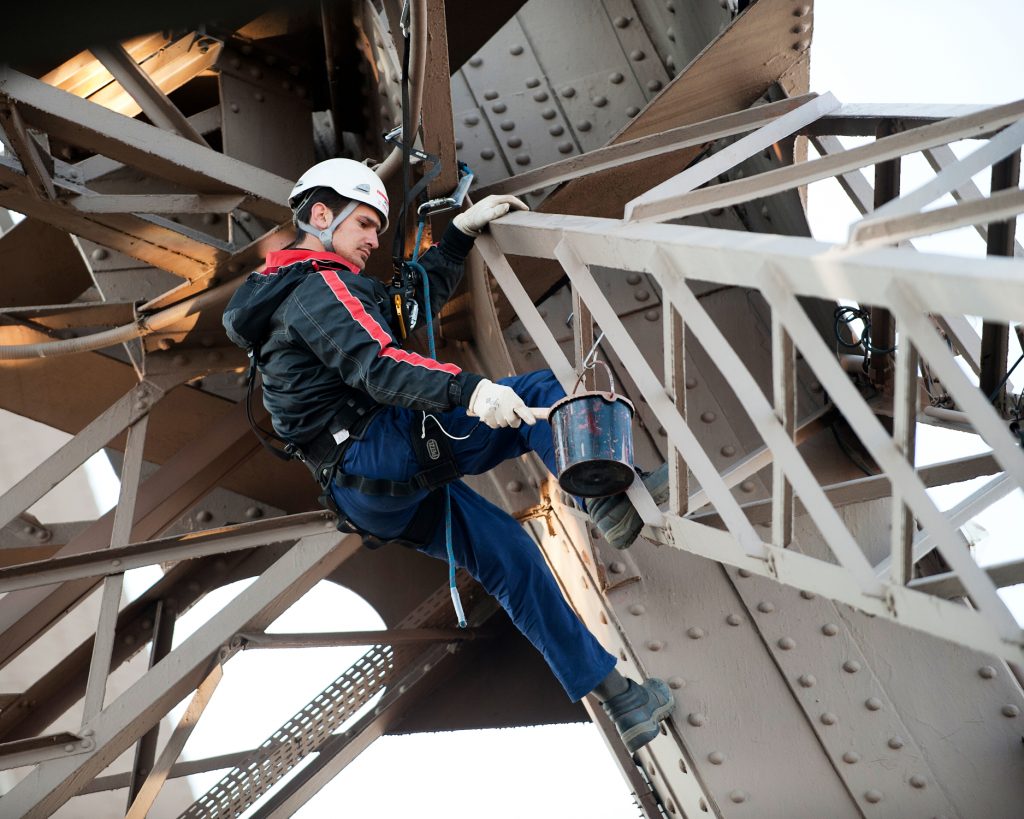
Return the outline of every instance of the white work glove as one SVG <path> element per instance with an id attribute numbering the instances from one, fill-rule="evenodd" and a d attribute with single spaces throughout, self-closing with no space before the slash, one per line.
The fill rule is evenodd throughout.
<path id="1" fill-rule="evenodd" d="M 535 424 L 535 418 L 523 401 L 512 388 L 484 379 L 475 388 L 470 398 L 467 415 L 471 417 L 479 417 L 482 422 L 493 429 L 505 427 L 518 428 L 524 419 L 529 426 Z"/>
<path id="2" fill-rule="evenodd" d="M 455 216 L 452 223 L 463 233 L 470 236 L 479 236 L 488 223 L 507 214 L 510 209 L 529 210 L 528 206 L 516 197 L 511 195 L 490 195 L 474 204 L 467 210 Z"/>

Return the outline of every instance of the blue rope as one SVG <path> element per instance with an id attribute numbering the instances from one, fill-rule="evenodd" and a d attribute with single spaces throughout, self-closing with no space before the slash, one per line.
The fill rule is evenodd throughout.
<path id="1" fill-rule="evenodd" d="M 466 628 L 467 624 L 460 596 L 456 584 L 456 566 L 452 542 L 452 522 L 450 492 L 450 487 L 446 484 L 444 488 L 445 512 L 445 528 L 446 548 L 449 567 L 449 582 L 451 595 L 460 628 Z M 436 352 L 433 325 L 429 278 L 424 269 L 418 262 L 422 236 L 425 226 L 425 218 L 421 217 L 418 224 L 416 239 L 410 264 L 418 271 L 423 284 L 429 356 L 436 359 Z"/>

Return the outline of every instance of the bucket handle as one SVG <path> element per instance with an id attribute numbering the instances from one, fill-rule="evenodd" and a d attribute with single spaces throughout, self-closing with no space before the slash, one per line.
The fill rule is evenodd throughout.
<path id="1" fill-rule="evenodd" d="M 616 401 L 615 382 L 610 368 L 604 360 L 596 359 L 585 365 L 578 377 L 573 388 L 572 395 L 576 394 L 586 374 L 587 370 L 594 369 L 598 363 L 604 368 L 609 384 L 609 390 L 604 393 L 606 401 L 612 402 Z"/>

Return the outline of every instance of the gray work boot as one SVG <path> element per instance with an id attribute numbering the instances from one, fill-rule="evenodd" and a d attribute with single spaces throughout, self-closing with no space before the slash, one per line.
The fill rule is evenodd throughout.
<path id="1" fill-rule="evenodd" d="M 588 514 L 608 542 L 617 549 L 627 549 L 634 543 L 643 527 L 644 523 L 624 492 L 612 496 L 587 499 L 585 503 Z M 642 480 L 658 506 L 667 503 L 669 490 L 668 465 L 664 464 L 654 472 L 643 475 Z"/>
<path id="2" fill-rule="evenodd" d="M 670 714 L 675 705 L 673 695 L 665 682 L 656 678 L 649 678 L 640 685 L 629 679 L 627 690 L 602 703 L 602 707 L 614 723 L 628 750 L 632 754 L 655 738 L 660 731 L 658 723 Z"/>

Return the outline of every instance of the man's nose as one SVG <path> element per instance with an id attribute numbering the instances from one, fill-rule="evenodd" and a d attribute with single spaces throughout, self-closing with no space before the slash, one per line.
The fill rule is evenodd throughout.
<path id="1" fill-rule="evenodd" d="M 369 238 L 369 243 L 372 249 L 376 249 L 379 245 L 379 239 L 376 230 L 371 230 L 368 232 Z"/>

